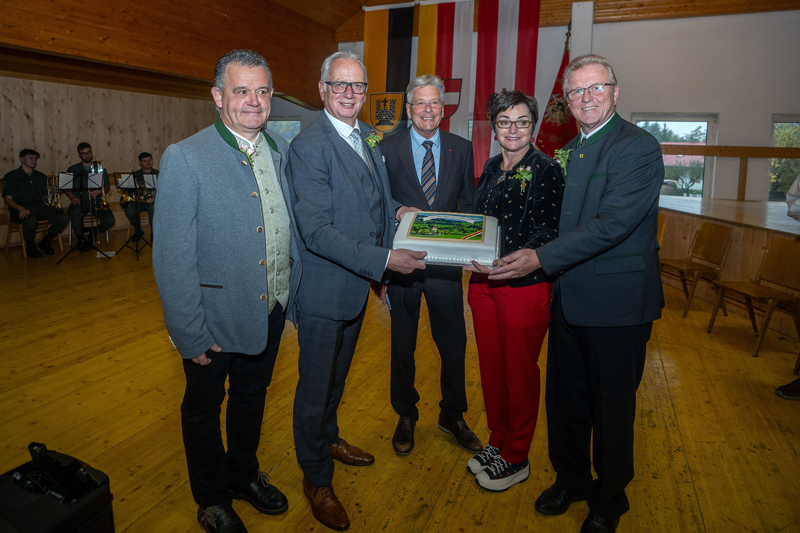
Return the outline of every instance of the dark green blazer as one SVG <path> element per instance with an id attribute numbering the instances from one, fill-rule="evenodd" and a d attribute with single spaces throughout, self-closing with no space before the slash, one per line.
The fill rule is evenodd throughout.
<path id="1" fill-rule="evenodd" d="M 583 147 L 578 147 L 578 138 L 572 140 L 565 148 L 572 148 L 567 164 L 566 183 L 561 212 L 559 237 L 536 250 L 546 274 L 560 274 L 555 289 L 560 291 L 565 318 L 573 326 L 614 327 L 644 324 L 660 318 L 664 300 L 659 271 L 658 245 L 656 240 L 659 192 L 664 179 L 664 169 L 660 145 L 652 135 L 615 114 L 609 123 L 587 140 Z"/>

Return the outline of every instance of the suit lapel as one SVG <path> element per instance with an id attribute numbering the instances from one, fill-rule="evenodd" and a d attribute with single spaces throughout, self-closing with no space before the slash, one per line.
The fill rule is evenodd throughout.
<path id="1" fill-rule="evenodd" d="M 413 151 L 411 139 L 411 128 L 409 128 L 402 134 L 403 138 L 398 144 L 397 148 L 400 159 L 402 163 L 403 169 L 406 175 L 412 177 L 412 181 L 409 185 L 420 199 L 422 205 L 427 205 L 427 199 L 426 199 L 420 183 L 420 177 L 417 172 L 413 156 Z"/>

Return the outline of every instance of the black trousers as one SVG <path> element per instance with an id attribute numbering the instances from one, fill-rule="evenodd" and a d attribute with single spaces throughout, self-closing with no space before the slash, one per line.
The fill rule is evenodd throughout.
<path id="1" fill-rule="evenodd" d="M 573 326 L 566 321 L 562 309 L 560 293 L 556 288 L 553 299 L 550 325 L 545 399 L 546 403 L 550 460 L 557 475 L 556 483 L 563 488 L 584 492 L 592 511 L 610 517 L 623 515 L 630 507 L 624 489 L 634 477 L 633 451 L 636 404 L 636 391 L 641 381 L 645 364 L 646 348 L 652 329 L 652 323 L 626 327 L 605 328 Z M 592 478 L 592 465 L 598 477 Z"/>
<path id="2" fill-rule="evenodd" d="M 124 211 L 131 224 L 135 227 L 141 226 L 141 218 L 140 213 L 147 211 L 148 216 L 148 221 L 152 230 L 154 214 L 154 203 L 140 202 L 132 202 L 126 206 Z"/>
<path id="3" fill-rule="evenodd" d="M 441 358 L 440 382 L 442 398 L 439 404 L 441 411 L 452 421 L 462 420 L 468 408 L 465 386 L 465 353 L 467 344 L 461 270 L 450 267 L 430 266 L 423 271 L 418 271 L 406 276 L 394 276 L 388 287 L 388 295 L 391 306 L 391 364 L 390 395 L 392 406 L 398 415 L 419 419 L 417 404 L 420 398 L 415 386 L 415 352 L 422 295 L 424 294 L 429 314 L 431 334 Z"/>
<path id="4" fill-rule="evenodd" d="M 95 202 L 95 210 L 99 223 L 97 229 L 98 233 L 104 233 L 114 225 L 115 221 L 114 215 L 110 209 L 99 209 L 101 202 L 96 197 L 86 202 L 76 205 L 70 205 L 68 209 L 68 215 L 72 225 L 73 233 L 78 237 L 83 237 L 83 223 L 82 219 L 83 215 L 91 213 L 89 202 Z"/>
<path id="5" fill-rule="evenodd" d="M 297 459 L 308 482 L 317 487 L 332 485 L 334 465 L 328 448 L 339 439 L 339 430 L 337 413 L 366 311 L 366 298 L 365 305 L 357 316 L 349 321 L 331 320 L 298 312 L 299 376 L 294 402 L 293 427 Z"/>
<path id="6" fill-rule="evenodd" d="M 19 217 L 19 211 L 13 208 L 8 210 L 12 221 L 21 225 L 21 227 L 24 241 L 34 241 L 37 227 L 40 221 L 45 220 L 52 222 L 47 231 L 54 236 L 59 234 L 66 227 L 69 222 L 68 216 L 62 211 L 46 204 L 42 203 L 26 207 L 31 213 L 21 221 Z"/>
<path id="7" fill-rule="evenodd" d="M 181 408 L 182 430 L 191 488 L 194 499 L 202 507 L 232 503 L 229 489 L 243 488 L 256 478 L 259 465 L 256 455 L 261 432 L 267 387 L 270 383 L 276 361 L 281 335 L 285 326 L 285 312 L 279 303 L 269 315 L 268 329 L 268 341 L 264 351 L 257 355 L 223 352 L 217 353 L 210 351 L 205 354 L 213 361 L 205 366 L 198 365 L 187 359 L 183 361 L 186 378 L 186 389 Z M 221 405 L 225 397 L 225 378 L 229 378 L 228 402 L 226 414 L 227 454 L 223 444 L 220 426 Z"/>

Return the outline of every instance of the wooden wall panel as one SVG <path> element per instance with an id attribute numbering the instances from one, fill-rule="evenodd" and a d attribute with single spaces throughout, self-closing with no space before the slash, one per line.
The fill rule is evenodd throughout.
<path id="1" fill-rule="evenodd" d="M 322 60 L 336 49 L 333 29 L 265 0 L 244 5 L 216 0 L 201 0 L 190 2 L 179 0 L 85 0 L 81 2 L 66 0 L 10 0 L 3 3 L 0 43 L 9 47 L 40 51 L 49 54 L 100 62 L 186 77 L 195 81 L 212 79 L 215 61 L 224 53 L 235 48 L 251 48 L 263 54 L 271 64 L 277 89 L 316 106 L 318 99 L 316 85 L 308 80 L 316 80 Z"/>
<path id="2" fill-rule="evenodd" d="M 696 1 L 676 0 L 594 0 L 594 23 L 603 23 L 642 20 L 664 19 L 774 11 L 791 10 L 800 8 L 800 3 L 796 0 L 710 0 Z M 540 27 L 566 26 L 571 18 L 572 0 L 541 0 Z M 363 41 L 364 12 L 358 12 L 336 29 L 336 42 Z M 393 3 L 385 0 L 369 0 L 366 5 L 380 5 Z M 475 12 L 474 31 L 477 31 L 477 17 L 479 0 L 475 0 Z M 414 26 L 414 35 L 417 35 L 418 26 Z"/>
<path id="3" fill-rule="evenodd" d="M 56 173 L 79 161 L 76 148 L 79 142 L 86 141 L 92 144 L 94 155 L 112 172 L 128 172 L 139 168 L 137 155 L 143 151 L 153 153 L 156 169 L 166 147 L 191 135 L 214 122 L 217 114 L 210 95 L 205 101 L 78 86 L 0 76 L 0 101 L 3 111 L 0 115 L 0 176 L 19 166 L 18 152 L 24 148 L 35 148 L 41 155 L 37 169 L 47 174 Z M 120 228 L 127 226 L 127 220 L 119 210 L 118 197 L 112 180 L 112 192 L 110 199 Z M 6 225 L 0 225 L 0 245 L 4 244 Z M 11 243 L 19 242 L 15 235 Z"/>
<path id="4" fill-rule="evenodd" d="M 736 281 L 751 281 L 757 277 L 765 251 L 779 235 L 788 239 L 787 235 L 765 229 L 713 221 L 721 225 L 732 227 L 732 240 L 730 252 L 725 266 L 721 273 L 721 279 Z M 662 258 L 688 258 L 695 234 L 707 220 L 698 216 L 664 209 L 666 216 L 666 231 L 661 254 Z M 799 338 L 791 315 L 776 310 L 770 322 L 770 328 L 795 339 Z M 713 303 L 716 299 L 716 293 L 709 283 L 701 282 L 694 297 Z M 728 311 L 747 317 L 745 306 L 726 302 Z M 680 289 L 681 285 L 679 279 L 662 274 L 662 280 L 667 284 Z M 693 303 L 690 313 L 698 313 L 699 306 Z M 715 327 L 725 318 L 720 311 Z M 763 318 L 763 314 L 756 314 L 759 327 Z"/>

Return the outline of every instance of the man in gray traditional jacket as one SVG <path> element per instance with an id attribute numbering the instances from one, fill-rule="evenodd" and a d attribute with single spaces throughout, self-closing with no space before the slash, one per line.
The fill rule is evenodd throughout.
<path id="1" fill-rule="evenodd" d="M 288 145 L 282 137 L 264 130 L 273 94 L 272 75 L 263 57 L 249 50 L 235 50 L 224 55 L 217 63 L 212 94 L 220 115 L 215 124 L 164 151 L 156 207 L 160 222 L 154 229 L 153 260 L 155 277 L 162 302 L 167 330 L 182 358 L 187 387 L 181 408 L 183 436 L 193 497 L 199 505 L 197 519 L 207 532 L 229 533 L 247 531 L 232 507 L 232 498 L 246 500 L 264 514 L 281 514 L 289 507 L 286 497 L 268 481 L 256 458 L 266 397 L 286 319 L 293 320 L 295 294 L 301 273 L 294 219 L 289 206 L 285 173 Z M 225 392 L 226 377 L 229 383 L 226 423 L 228 450 L 223 447 L 219 415 Z"/>

